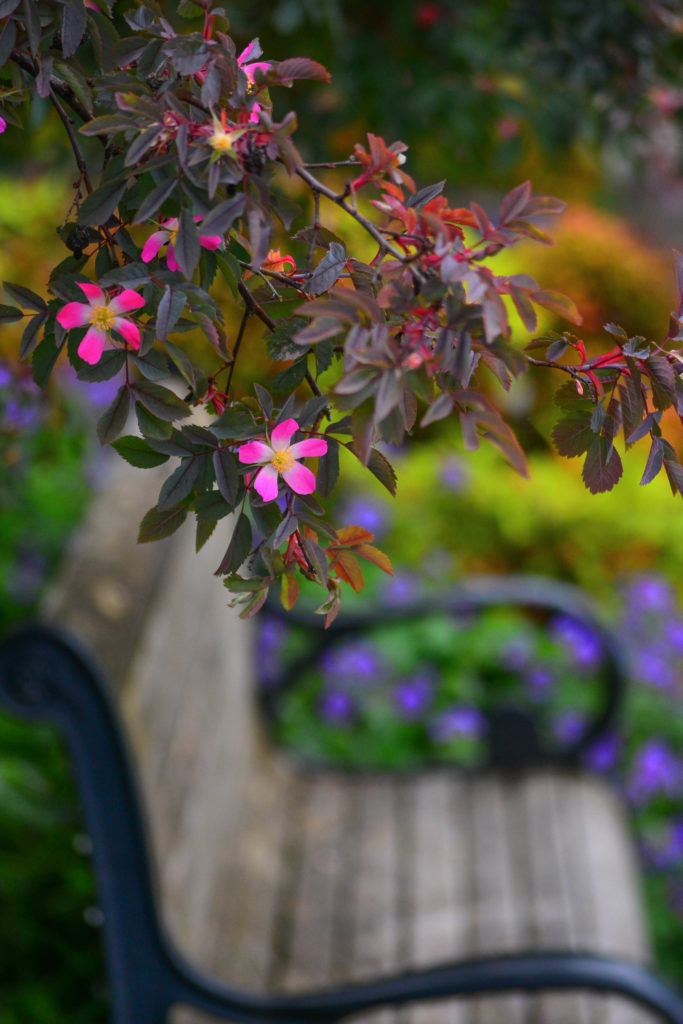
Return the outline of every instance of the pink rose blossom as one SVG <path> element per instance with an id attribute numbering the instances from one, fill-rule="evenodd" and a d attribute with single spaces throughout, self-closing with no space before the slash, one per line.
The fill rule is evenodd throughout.
<path id="1" fill-rule="evenodd" d="M 262 466 L 254 478 L 254 487 L 265 502 L 276 499 L 278 495 L 278 478 L 281 474 L 285 482 L 292 490 L 299 494 L 310 494 L 315 490 L 316 482 L 313 472 L 295 460 L 302 457 L 324 455 L 327 451 L 327 441 L 313 438 L 290 444 L 291 438 L 298 429 L 298 423 L 293 419 L 287 419 L 275 427 L 270 436 L 271 444 L 256 440 L 240 446 L 238 457 L 241 463 L 250 463 Z"/>
<path id="2" fill-rule="evenodd" d="M 125 342 L 135 349 L 140 348 L 140 333 L 137 324 L 121 315 L 139 309 L 145 304 L 142 296 L 130 289 L 125 289 L 111 300 L 99 286 L 91 283 L 76 282 L 88 299 L 87 303 L 71 302 L 64 306 L 57 315 L 56 319 L 64 329 L 70 329 L 90 325 L 78 348 L 78 355 L 86 362 L 93 365 L 98 362 L 112 331 L 116 332 Z"/>
<path id="3" fill-rule="evenodd" d="M 151 261 L 157 254 L 162 246 L 168 242 L 166 258 L 168 269 L 174 271 L 179 269 L 175 256 L 174 250 L 179 224 L 178 218 L 172 218 L 161 223 L 161 229 L 153 233 L 147 240 L 143 248 L 141 256 L 142 261 L 146 263 Z M 206 236 L 200 235 L 200 245 L 209 250 L 216 250 L 222 241 L 222 237 L 218 235 Z M 202 216 L 194 216 L 195 222 L 201 222 Z"/>
<path id="4" fill-rule="evenodd" d="M 255 87 L 254 74 L 256 70 L 266 73 L 272 66 L 269 62 L 248 61 L 249 56 L 255 51 L 260 52 L 260 44 L 258 39 L 254 39 L 240 54 L 237 59 L 238 65 L 247 77 L 249 85 L 249 92 L 253 91 Z M 254 103 L 249 119 L 250 122 L 258 122 L 258 116 L 262 108 L 258 103 Z"/>
<path id="5" fill-rule="evenodd" d="M 4 118 L 0 117 L 0 134 L 4 133 L 7 127 L 7 126 L 6 122 Z"/>

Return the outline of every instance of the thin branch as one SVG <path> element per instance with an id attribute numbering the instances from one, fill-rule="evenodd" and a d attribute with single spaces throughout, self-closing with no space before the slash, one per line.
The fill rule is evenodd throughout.
<path id="1" fill-rule="evenodd" d="M 354 157 L 350 157 L 345 160 L 329 162 L 307 163 L 303 165 L 305 169 L 333 169 L 341 167 L 354 166 L 360 166 L 360 161 Z"/>
<path id="2" fill-rule="evenodd" d="M 324 196 L 342 208 L 345 212 L 359 223 L 375 240 L 383 250 L 390 254 L 401 263 L 408 263 L 410 259 L 385 238 L 378 228 L 367 218 L 357 210 L 346 202 L 346 193 L 339 194 L 325 185 L 308 172 L 304 166 L 296 168 L 296 173 L 305 181 L 314 192 Z"/>
<path id="3" fill-rule="evenodd" d="M 85 122 L 91 120 L 92 115 L 78 99 L 74 91 L 65 83 L 50 77 L 50 88 Z M 27 55 L 16 50 L 11 53 L 11 60 L 35 79 L 38 74 L 38 68 L 34 61 Z M 106 141 L 101 139 L 102 144 L 106 146 Z"/>
<path id="4" fill-rule="evenodd" d="M 54 88 L 50 85 L 50 98 L 59 116 L 63 123 L 67 133 L 81 178 L 89 194 L 93 191 L 84 156 L 72 122 L 56 95 Z"/>
<path id="5" fill-rule="evenodd" d="M 314 191 L 314 216 L 312 228 L 312 234 L 306 267 L 308 273 L 312 273 L 313 267 L 318 228 L 320 227 L 320 193 Z"/>
<path id="6" fill-rule="evenodd" d="M 251 312 L 248 307 L 244 313 L 240 325 L 237 337 L 232 354 L 232 361 L 229 368 L 229 371 L 225 387 L 225 393 L 229 395 L 230 392 L 232 379 L 239 351 L 244 335 L 247 322 Z"/>

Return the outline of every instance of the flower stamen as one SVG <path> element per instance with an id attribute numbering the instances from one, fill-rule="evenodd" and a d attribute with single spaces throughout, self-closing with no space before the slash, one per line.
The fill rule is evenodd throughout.
<path id="1" fill-rule="evenodd" d="M 103 305 L 95 305 L 88 317 L 88 322 L 93 326 L 104 331 L 109 331 L 112 329 L 116 313 L 109 306 Z"/>
<path id="2" fill-rule="evenodd" d="M 294 456 L 289 448 L 274 451 L 271 461 L 272 466 L 276 469 L 278 473 L 282 473 L 293 468 L 295 460 Z"/>

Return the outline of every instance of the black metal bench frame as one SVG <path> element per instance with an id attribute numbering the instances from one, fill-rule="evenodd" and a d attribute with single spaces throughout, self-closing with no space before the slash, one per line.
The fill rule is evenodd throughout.
<path id="1" fill-rule="evenodd" d="M 649 970 L 633 962 L 588 953 L 544 952 L 474 959 L 294 996 L 263 996 L 232 988 L 199 973 L 176 950 L 164 932 L 158 916 L 141 809 L 121 727 L 99 672 L 75 641 L 52 627 L 36 625 L 19 629 L 0 647 L 0 703 L 19 717 L 54 723 L 64 734 L 71 753 L 84 808 L 86 827 L 92 839 L 94 864 L 104 922 L 105 945 L 111 988 L 114 1024 L 164 1024 L 173 1005 L 187 1005 L 243 1024 L 305 1024 L 309 1022 L 332 1022 L 379 1007 L 452 997 L 511 992 L 588 990 L 622 995 L 642 1005 L 670 1024 L 683 1024 L 683 999 Z M 508 582 L 497 580 L 457 589 L 447 596 L 447 606 L 464 610 L 505 603 L 558 608 L 586 618 L 586 606 L 572 596 L 571 588 L 552 586 L 550 592 L 537 581 L 527 581 L 524 593 Z M 608 663 L 605 705 L 571 756 L 578 754 L 613 717 L 623 682 L 616 642 L 604 631 Z M 368 625 L 368 617 L 340 623 L 332 637 Z"/>

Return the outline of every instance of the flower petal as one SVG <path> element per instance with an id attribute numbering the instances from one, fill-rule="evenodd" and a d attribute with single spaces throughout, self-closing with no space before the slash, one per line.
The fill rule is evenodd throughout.
<path id="1" fill-rule="evenodd" d="M 126 289 L 110 301 L 109 307 L 114 314 L 118 316 L 119 314 L 126 313 L 139 309 L 145 305 L 145 300 L 140 294 L 131 289 Z"/>
<path id="2" fill-rule="evenodd" d="M 258 48 L 260 56 L 261 51 L 259 39 L 255 38 L 247 45 L 237 58 L 237 62 L 240 67 L 242 67 L 243 63 L 248 60 L 254 50 Z"/>
<path id="3" fill-rule="evenodd" d="M 214 250 L 218 248 L 223 240 L 221 236 L 200 236 L 200 245 L 205 248 L 210 250 Z"/>
<path id="4" fill-rule="evenodd" d="M 282 476 L 289 487 L 298 494 L 310 494 L 315 490 L 316 484 L 316 478 L 312 471 L 300 463 L 296 462 L 292 468 L 283 472 Z"/>
<path id="5" fill-rule="evenodd" d="M 175 258 L 174 246 L 170 244 L 168 245 L 166 260 L 168 269 L 173 272 L 178 270 L 179 268 L 178 264 Z"/>
<path id="6" fill-rule="evenodd" d="M 113 327 L 133 349 L 140 349 L 140 332 L 137 324 L 130 320 L 120 317 L 115 317 L 112 323 Z"/>
<path id="7" fill-rule="evenodd" d="M 238 460 L 242 463 L 263 464 L 270 461 L 273 456 L 273 449 L 268 445 L 260 441 L 256 440 L 247 443 L 241 446 L 238 452 Z"/>
<path id="8" fill-rule="evenodd" d="M 141 260 L 146 263 L 151 261 L 157 254 L 159 250 L 170 238 L 170 232 L 165 230 L 160 230 L 153 233 L 147 240 L 142 250 L 141 256 Z"/>
<path id="9" fill-rule="evenodd" d="M 288 447 L 290 439 L 298 429 L 298 423 L 293 419 L 287 419 L 276 426 L 271 433 L 271 442 L 274 449 L 279 450 Z"/>
<path id="10" fill-rule="evenodd" d="M 254 488 L 265 502 L 276 499 L 278 494 L 278 471 L 271 465 L 266 465 L 257 473 L 254 482 Z"/>
<path id="11" fill-rule="evenodd" d="M 294 443 L 290 447 L 290 451 L 295 459 L 303 457 L 316 457 L 326 454 L 328 447 L 328 442 L 322 439 L 313 438 Z"/>
<path id="12" fill-rule="evenodd" d="M 96 364 L 101 357 L 107 337 L 106 333 L 99 330 L 93 326 L 91 326 L 79 346 L 77 351 L 80 358 L 91 365 Z"/>
<path id="13" fill-rule="evenodd" d="M 79 282 L 77 284 L 85 294 L 91 304 L 97 304 L 106 305 L 107 301 L 107 298 L 103 290 L 97 285 L 87 282 Z"/>
<path id="14" fill-rule="evenodd" d="M 66 329 L 85 326 L 89 321 L 90 314 L 92 313 L 92 306 L 85 303 L 71 302 L 64 306 L 57 314 L 56 318 L 62 327 Z"/>

